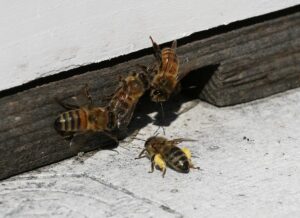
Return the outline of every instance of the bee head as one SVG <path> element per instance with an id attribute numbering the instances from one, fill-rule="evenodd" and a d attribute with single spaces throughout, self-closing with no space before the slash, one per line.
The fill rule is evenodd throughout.
<path id="1" fill-rule="evenodd" d="M 157 137 L 153 136 L 153 137 L 148 138 L 145 143 L 145 148 L 150 156 L 151 156 L 156 153 L 157 153 L 156 150 L 156 146 L 155 146 L 157 141 Z"/>
<path id="2" fill-rule="evenodd" d="M 167 101 L 168 97 L 169 97 L 168 94 L 168 93 L 161 89 L 152 89 L 150 94 L 151 98 L 152 101 L 155 102 L 163 102 Z"/>
<path id="3" fill-rule="evenodd" d="M 145 142 L 145 148 L 147 149 L 151 147 L 152 147 L 153 143 L 155 139 L 154 135 L 153 137 L 149 137 Z"/>
<path id="4" fill-rule="evenodd" d="M 165 143 L 163 143 L 167 140 L 163 137 L 157 136 L 151 136 L 153 137 L 149 137 L 146 141 L 145 144 L 145 148 L 148 152 L 150 154 L 156 154 Z"/>

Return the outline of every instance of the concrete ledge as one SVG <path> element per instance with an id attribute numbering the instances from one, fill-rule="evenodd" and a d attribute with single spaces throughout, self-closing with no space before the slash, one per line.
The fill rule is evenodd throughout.
<path id="1" fill-rule="evenodd" d="M 150 161 L 146 159 L 134 160 L 143 147 L 143 142 L 136 139 L 130 142 L 123 142 L 115 151 L 105 150 L 86 154 L 83 164 L 74 158 L 14 177 L 0 182 L 0 214 L 4 217 L 151 217 L 297 217 L 300 212 L 300 167 L 299 163 L 300 89 L 296 89 L 267 98 L 231 107 L 218 108 L 197 100 L 184 103 L 178 112 L 176 120 L 166 128 L 167 137 L 184 137 L 196 139 L 198 142 L 186 143 L 180 146 L 187 146 L 192 151 L 194 163 L 201 167 L 203 171 L 194 170 L 187 174 L 181 174 L 168 169 L 164 180 L 160 172 L 156 171 L 152 174 L 146 173 L 150 168 Z M 137 137 L 147 139 L 158 127 L 149 125 L 141 129 Z"/>

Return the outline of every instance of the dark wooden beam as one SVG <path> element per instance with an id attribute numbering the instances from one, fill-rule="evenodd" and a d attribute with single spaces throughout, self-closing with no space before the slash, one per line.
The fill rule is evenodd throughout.
<path id="1" fill-rule="evenodd" d="M 188 43 L 179 47 L 178 52 L 181 64 L 180 71 L 190 73 L 183 82 L 186 86 L 191 85 L 187 79 L 193 74 L 197 79 L 192 79 L 196 86 L 201 86 L 201 89 L 196 89 L 201 98 L 213 104 L 220 106 L 231 105 L 249 101 L 300 86 L 300 11 L 295 13 L 236 29 L 231 31 Z M 136 69 L 135 64 L 151 64 L 154 60 L 151 54 L 140 58 L 121 63 L 110 67 L 88 72 L 38 86 L 0 99 L 0 179 L 4 178 L 73 156 L 78 152 L 70 149 L 69 143 L 56 133 L 53 127 L 53 123 L 56 117 L 63 109 L 54 101 L 54 97 L 69 99 L 78 94 L 85 83 L 89 84 L 91 94 L 99 105 L 107 104 L 107 96 L 113 93 L 118 83 L 118 77 Z M 106 140 L 95 146 L 91 145 L 83 148 L 84 151 L 91 150 L 106 145 Z"/>

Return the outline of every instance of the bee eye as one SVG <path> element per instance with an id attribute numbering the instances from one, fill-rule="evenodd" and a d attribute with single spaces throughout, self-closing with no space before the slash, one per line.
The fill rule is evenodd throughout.
<path id="1" fill-rule="evenodd" d="M 160 93 L 160 91 L 158 90 L 156 90 L 152 93 L 155 95 L 159 95 Z"/>

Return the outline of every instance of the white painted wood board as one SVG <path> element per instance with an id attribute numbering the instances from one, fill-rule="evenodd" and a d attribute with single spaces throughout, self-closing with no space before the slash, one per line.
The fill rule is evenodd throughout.
<path id="1" fill-rule="evenodd" d="M 1 1 L 0 14 L 0 90 L 6 89 L 20 85 L 35 79 L 54 74 L 88 64 L 98 62 L 129 53 L 151 46 L 148 38 L 150 34 L 160 43 L 187 36 L 195 32 L 274 11 L 299 4 L 300 0 L 233 0 L 229 1 L 223 0 L 217 0 L 213 1 L 203 0 L 178 1 L 174 0 L 166 1 L 161 0 L 149 1 L 138 1 L 130 0 L 126 1 L 116 0 L 112 1 L 104 0 L 100 1 L 92 0 L 83 1 L 75 0 L 55 0 L 49 1 L 33 0 L 21 1 L 13 0 L 11 1 Z"/>

